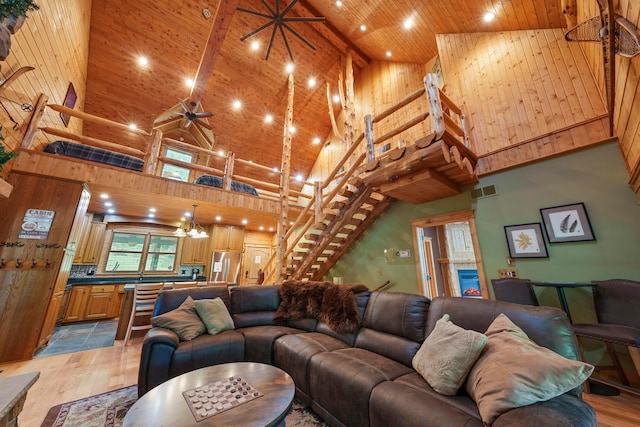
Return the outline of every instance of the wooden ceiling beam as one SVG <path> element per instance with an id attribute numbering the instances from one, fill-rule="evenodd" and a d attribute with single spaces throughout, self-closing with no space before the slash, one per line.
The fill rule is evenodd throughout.
<path id="1" fill-rule="evenodd" d="M 372 60 L 363 51 L 333 25 L 326 18 L 322 25 L 315 25 L 311 27 L 321 35 L 345 55 L 350 49 L 353 60 L 360 68 L 364 68 Z M 296 4 L 301 7 L 297 10 L 303 12 L 302 16 L 307 17 L 315 16 L 316 17 L 322 14 L 306 0 L 301 0 Z"/>
<path id="2" fill-rule="evenodd" d="M 213 73 L 215 64 L 230 26 L 232 18 L 241 0 L 221 0 L 218 4 L 206 46 L 203 53 L 189 98 L 187 104 L 193 112 L 198 106 L 206 89 L 209 79 Z"/>

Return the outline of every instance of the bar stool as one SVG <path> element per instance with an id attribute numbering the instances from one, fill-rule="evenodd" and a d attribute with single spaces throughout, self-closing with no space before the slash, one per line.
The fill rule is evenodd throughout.
<path id="1" fill-rule="evenodd" d="M 191 281 L 187 282 L 173 282 L 173 289 L 177 289 L 192 288 L 197 286 L 198 282 L 196 281 Z"/>
<path id="2" fill-rule="evenodd" d="M 123 346 L 126 346 L 127 342 L 130 337 L 132 331 L 151 329 L 151 323 L 140 325 L 134 325 L 135 319 L 139 317 L 148 316 L 152 315 L 158 295 L 163 289 L 164 283 L 140 283 L 135 285 L 133 306 L 124 340 Z"/>

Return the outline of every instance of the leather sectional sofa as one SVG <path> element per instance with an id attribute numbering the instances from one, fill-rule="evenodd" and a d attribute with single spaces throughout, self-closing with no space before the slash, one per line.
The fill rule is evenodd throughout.
<path id="1" fill-rule="evenodd" d="M 388 292 L 362 292 L 355 294 L 357 308 L 362 318 L 361 325 L 355 333 L 338 334 L 323 322 L 309 318 L 274 325 L 273 317 L 280 303 L 279 286 L 245 286 L 229 288 L 217 287 L 183 289 L 162 292 L 156 304 L 155 315 L 165 313 L 176 308 L 190 295 L 194 300 L 220 297 L 226 303 L 236 328 L 213 335 L 204 334 L 190 341 L 180 342 L 176 334 L 164 328 L 154 327 L 146 335 L 142 350 L 138 388 L 140 396 L 157 385 L 180 374 L 207 366 L 238 361 L 251 361 L 272 364 L 291 374 L 296 386 L 296 395 L 332 426 L 467 426 L 483 426 L 476 403 L 461 388 L 454 397 L 436 393 L 412 366 L 412 359 L 439 319 L 447 312 L 455 325 L 483 333 L 500 313 L 504 313 L 536 343 L 572 360 L 578 360 L 576 342 L 566 315 L 558 309 L 547 307 L 531 307 L 495 301 L 463 298 L 435 298 L 432 302 L 420 295 Z M 495 419 L 494 426 L 597 426 L 594 410 L 581 399 L 581 386 L 550 400 L 510 410 Z"/>

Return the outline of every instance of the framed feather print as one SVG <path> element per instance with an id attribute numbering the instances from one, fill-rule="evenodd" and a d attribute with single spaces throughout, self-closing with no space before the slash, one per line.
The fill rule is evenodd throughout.
<path id="1" fill-rule="evenodd" d="M 585 208 L 584 203 L 576 203 L 567 205 L 540 209 L 541 214 L 549 243 L 557 243 L 596 240 Z"/>

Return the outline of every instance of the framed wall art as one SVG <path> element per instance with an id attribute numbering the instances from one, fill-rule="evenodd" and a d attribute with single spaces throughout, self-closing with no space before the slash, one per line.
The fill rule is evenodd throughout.
<path id="1" fill-rule="evenodd" d="M 69 108 L 73 109 L 75 105 L 77 99 L 77 95 L 74 86 L 70 82 L 62 105 Z M 61 119 L 66 128 L 69 124 L 69 122 L 71 117 L 68 114 L 60 113 Z"/>
<path id="2" fill-rule="evenodd" d="M 541 214 L 549 242 L 554 243 L 585 241 L 596 240 L 585 208 L 583 203 L 572 204 L 540 209 Z"/>
<path id="3" fill-rule="evenodd" d="M 542 227 L 540 223 L 532 223 L 528 224 L 512 225 L 504 227 L 510 255 L 511 258 L 548 258 L 548 255 L 542 232 Z"/>

